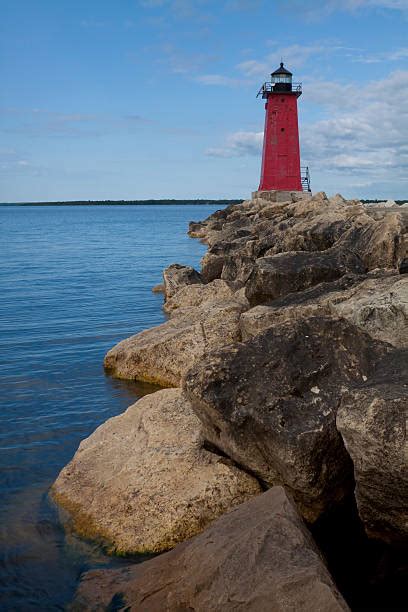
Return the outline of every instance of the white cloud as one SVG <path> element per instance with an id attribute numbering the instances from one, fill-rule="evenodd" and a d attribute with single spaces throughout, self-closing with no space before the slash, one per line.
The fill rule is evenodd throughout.
<path id="1" fill-rule="evenodd" d="M 262 147 L 263 135 L 263 131 L 255 132 L 248 132 L 240 131 L 229 135 L 224 146 L 217 148 L 208 148 L 206 152 L 207 156 L 228 158 L 231 157 L 242 157 L 250 155 L 258 155 Z"/>
<path id="2" fill-rule="evenodd" d="M 274 42 L 270 41 L 270 45 L 277 46 L 262 61 L 251 59 L 240 63 L 236 67 L 249 77 L 265 77 L 278 66 L 281 60 L 292 69 L 297 69 L 304 65 L 313 55 L 319 55 L 328 51 L 328 48 L 321 45 L 301 45 L 279 46 Z"/>
<path id="3" fill-rule="evenodd" d="M 268 74 L 279 65 L 282 57 L 285 63 L 293 69 L 299 68 L 312 56 L 321 54 L 327 51 L 322 45 L 294 45 L 278 48 L 275 43 L 268 43 L 276 47 L 263 60 L 249 59 L 240 63 L 235 67 L 239 74 L 235 77 L 218 74 L 206 74 L 197 76 L 194 80 L 206 85 L 214 85 L 235 87 L 240 86 L 253 85 L 258 83 L 259 79 L 263 80 L 268 77 Z"/>
<path id="4" fill-rule="evenodd" d="M 252 82 L 245 79 L 234 78 L 218 74 L 208 74 L 195 77 L 195 81 L 204 85 L 217 86 L 240 87 L 247 85 Z"/>
<path id="5" fill-rule="evenodd" d="M 298 17 L 302 17 L 314 19 L 320 19 L 326 17 L 336 11 L 349 12 L 356 12 L 366 10 L 377 10 L 375 9 L 406 11 L 408 10 L 408 0 L 326 0 L 323 2 L 320 0 L 309 0 L 306 2 L 303 0 L 279 0 L 278 5 L 281 11 L 288 12 Z"/>
<path id="6" fill-rule="evenodd" d="M 209 65 L 213 66 L 216 62 L 220 60 L 220 56 L 213 53 L 187 53 L 181 49 L 171 44 L 166 44 L 159 48 L 162 54 L 162 56 L 157 60 L 159 64 L 166 64 L 169 68 L 171 72 L 178 74 L 188 74 L 186 75 L 196 74 L 198 70 L 203 69 L 203 67 Z"/>
<path id="7" fill-rule="evenodd" d="M 139 3 L 142 7 L 147 8 L 155 8 L 160 7 L 166 4 L 167 4 L 167 0 L 139 0 Z"/>
<path id="8" fill-rule="evenodd" d="M 372 53 L 356 55 L 352 58 L 353 63 L 354 62 L 370 64 L 373 63 L 377 63 L 386 61 L 393 62 L 397 62 L 408 58 L 408 47 L 401 48 L 390 51 L 376 53 Z"/>
<path id="9" fill-rule="evenodd" d="M 175 18 L 186 19 L 206 20 L 211 18 L 210 13 L 206 13 L 205 10 L 208 0 L 139 0 L 139 5 L 144 8 L 149 9 L 154 9 L 166 7 Z"/>

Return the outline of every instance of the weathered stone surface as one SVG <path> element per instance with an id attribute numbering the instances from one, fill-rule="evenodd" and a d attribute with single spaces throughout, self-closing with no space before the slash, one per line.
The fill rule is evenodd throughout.
<path id="1" fill-rule="evenodd" d="M 108 542 L 113 551 L 124 553 L 165 550 L 201 531 L 213 520 L 234 506 L 248 499 L 261 490 L 256 480 L 237 468 L 228 460 L 205 449 L 200 423 L 179 389 L 168 389 L 146 396 L 133 405 L 123 414 L 108 420 L 81 444 L 73 459 L 61 472 L 52 489 L 53 498 L 71 513 L 76 529 L 84 536 L 101 537 Z"/>
<path id="2" fill-rule="evenodd" d="M 348 272 L 363 273 L 365 269 L 359 257 L 350 252 L 345 253 L 340 250 L 334 248 L 321 252 L 290 252 L 257 259 L 254 266 L 253 271 L 246 285 L 246 294 L 250 303 L 254 305 L 273 300 L 292 292 L 300 291 L 324 281 L 334 281 Z"/>
<path id="3" fill-rule="evenodd" d="M 330 307 L 333 302 L 342 299 L 344 295 L 349 296 L 350 289 L 361 285 L 365 276 L 353 274 L 347 274 L 333 282 L 324 282 L 302 291 L 290 293 L 269 303 L 256 306 L 243 313 L 240 320 L 242 339 L 245 340 L 275 325 L 312 316 L 329 316 L 333 314 Z"/>
<path id="4" fill-rule="evenodd" d="M 241 465 L 255 474 L 269 485 L 283 484 L 289 488 L 305 518 L 313 522 L 320 514 L 352 488 L 350 461 L 335 425 L 336 412 L 339 400 L 345 390 L 370 375 L 377 360 L 391 349 L 388 345 L 375 341 L 345 320 L 326 317 L 312 317 L 280 324 L 242 343 L 214 352 L 198 362 L 186 375 L 184 387 L 195 411 L 203 424 L 206 438 Z"/>
<path id="5" fill-rule="evenodd" d="M 195 269 L 190 266 L 186 266 L 178 264 L 172 264 L 163 271 L 163 276 L 166 300 L 171 298 L 178 291 L 185 286 L 200 283 L 202 283 L 202 279 L 200 274 Z"/>
<path id="6" fill-rule="evenodd" d="M 244 340 L 278 323 L 315 315 L 331 315 L 343 317 L 370 334 L 373 338 L 387 342 L 397 347 L 408 346 L 408 280 L 391 271 L 385 271 L 363 276 L 349 274 L 333 282 L 325 282 L 303 292 L 291 293 L 269 305 L 259 305 L 242 314 L 240 321 L 241 333 Z"/>
<path id="7" fill-rule="evenodd" d="M 296 252 L 296 264 L 302 260 L 302 270 L 309 278 L 308 284 L 300 283 L 301 291 L 304 287 L 328 278 L 325 263 L 335 268 L 333 279 L 348 271 L 368 271 L 377 268 L 397 268 L 399 261 L 408 255 L 408 216 L 403 208 L 369 209 L 356 200 L 347 201 L 339 195 L 329 198 L 322 192 L 314 196 L 293 201 L 275 203 L 259 198 L 225 210 L 222 217 L 210 218 L 200 224 L 200 235 L 209 245 L 209 250 L 202 260 L 202 274 L 206 282 L 219 278 L 231 281 L 246 282 L 248 269 L 252 266 L 256 269 L 257 259 L 284 254 L 288 255 L 290 264 Z M 310 257 L 311 252 L 316 259 Z M 283 287 L 279 294 L 283 295 Z"/>
<path id="8" fill-rule="evenodd" d="M 369 270 L 377 268 L 397 268 L 401 258 L 408 255 L 408 211 L 403 211 L 399 206 L 397 210 L 391 209 L 387 209 L 381 212 L 377 211 L 367 211 L 368 215 L 374 222 L 368 224 L 359 232 L 359 236 L 351 236 L 349 243 L 350 248 L 355 249 L 361 256 L 363 261 Z"/>
<path id="9" fill-rule="evenodd" d="M 332 312 L 347 319 L 377 339 L 385 341 L 397 347 L 408 347 L 408 278 L 402 278 L 398 276 L 390 276 L 383 279 L 379 278 L 370 279 L 365 281 L 350 291 L 341 298 L 334 299 L 330 306 Z"/>
<path id="10" fill-rule="evenodd" d="M 407 433 L 408 411 L 408 350 L 395 352 L 391 364 L 386 362 L 379 365 L 380 379 L 373 384 L 369 380 L 360 388 L 350 391 L 343 396 L 337 416 L 337 424 L 353 462 L 356 485 L 355 494 L 359 513 L 369 536 L 393 543 L 408 545 L 408 448 Z"/>
<path id="11" fill-rule="evenodd" d="M 172 612 L 176 610 L 194 610 L 198 612 L 242 611 L 263 612 L 338 612 L 349 610 L 332 580 L 310 535 L 304 526 L 294 506 L 281 487 L 276 487 L 238 507 L 212 524 L 205 532 L 165 554 L 144 563 L 117 570 L 103 570 L 88 572 L 82 581 L 72 610 L 110 610 L 115 602 L 123 609 L 145 612 Z"/>
<path id="12" fill-rule="evenodd" d="M 240 337 L 239 321 L 241 313 L 248 307 L 243 299 L 233 299 L 226 301 L 205 302 L 200 307 L 192 308 L 186 313 L 186 308 L 183 313 L 161 325 L 147 330 L 124 340 L 111 349 L 105 357 L 104 366 L 110 373 L 119 378 L 151 382 L 164 386 L 179 386 L 183 375 L 196 361 L 215 348 L 239 341 Z"/>
<path id="13" fill-rule="evenodd" d="M 201 261 L 201 272 L 203 280 L 208 283 L 216 279 L 221 277 L 222 272 L 225 261 L 225 255 L 219 255 L 207 252 L 203 257 Z"/>
<path id="14" fill-rule="evenodd" d="M 213 301 L 224 301 L 233 298 L 235 291 L 227 282 L 220 279 L 216 279 L 208 284 L 196 284 L 183 287 L 173 295 L 173 297 L 166 301 L 163 307 L 166 313 L 174 315 L 180 311 L 185 312 L 184 309 L 200 306 L 206 302 Z"/>

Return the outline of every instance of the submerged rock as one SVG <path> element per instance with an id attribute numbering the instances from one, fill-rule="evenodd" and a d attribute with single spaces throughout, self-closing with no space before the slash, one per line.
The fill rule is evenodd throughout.
<path id="1" fill-rule="evenodd" d="M 256 480 L 233 465 L 231 461 L 205 449 L 201 425 L 188 403 L 177 388 L 157 392 L 141 399 L 123 414 L 110 419 L 98 428 L 90 437 L 83 441 L 71 462 L 63 469 L 52 488 L 53 498 L 70 513 L 76 530 L 83 536 L 103 538 L 114 552 L 122 554 L 151 551 L 156 552 L 165 550 L 201 531 L 213 520 L 233 507 L 261 491 Z"/>
<path id="2" fill-rule="evenodd" d="M 326 568 L 321 556 L 292 503 L 282 487 L 276 487 L 237 508 L 216 521 L 203 533 L 165 554 L 144 563 L 117 570 L 100 570 L 88 572 L 82 581 L 72 610 L 112 610 L 114 605 L 120 603 L 120 609 L 155 612 L 182 610 L 194 610 L 198 612 L 243 611 L 264 612 L 340 612 L 348 609 Z"/>
<path id="3" fill-rule="evenodd" d="M 336 414 L 339 401 L 344 391 L 370 376 L 377 360 L 392 349 L 387 345 L 373 340 L 366 334 L 344 320 L 327 317 L 311 317 L 279 324 L 244 342 L 214 352 L 198 362 L 186 375 L 184 387 L 195 412 L 203 424 L 205 437 L 240 465 L 253 473 L 268 485 L 284 484 L 293 495 L 304 517 L 313 522 L 324 511 L 352 490 L 352 473 L 350 460 L 336 427 Z"/>

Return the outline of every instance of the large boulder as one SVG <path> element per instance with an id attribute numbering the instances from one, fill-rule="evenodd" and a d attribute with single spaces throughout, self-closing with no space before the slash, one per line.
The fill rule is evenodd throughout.
<path id="1" fill-rule="evenodd" d="M 246 295 L 252 305 L 268 302 L 292 292 L 301 291 L 322 282 L 334 281 L 347 273 L 364 273 L 365 269 L 359 257 L 353 252 L 344 252 L 340 249 L 334 247 L 322 252 L 289 252 L 260 258 L 256 260 L 253 270 L 246 285 Z"/>
<path id="2" fill-rule="evenodd" d="M 394 271 L 379 271 L 365 276 L 348 274 L 335 281 L 322 283 L 306 290 L 295 293 L 291 293 L 268 304 L 257 305 L 243 314 L 240 320 L 241 333 L 244 340 L 278 323 L 315 315 L 332 315 L 345 318 L 361 329 L 370 334 L 373 338 L 387 342 L 397 347 L 408 346 L 408 279 L 403 278 Z"/>
<path id="3" fill-rule="evenodd" d="M 200 274 L 192 267 L 178 264 L 172 264 L 163 271 L 164 291 L 166 300 L 171 298 L 178 291 L 185 286 L 195 284 L 200 284 L 203 282 Z"/>
<path id="4" fill-rule="evenodd" d="M 195 411 L 203 424 L 206 438 L 240 465 L 253 473 L 268 485 L 283 484 L 291 491 L 304 517 L 313 522 L 319 515 L 352 489 L 351 462 L 336 427 L 336 411 L 341 396 L 347 389 L 369 377 L 377 360 L 391 349 L 389 345 L 372 340 L 369 336 L 344 320 L 327 317 L 311 317 L 279 324 L 244 342 L 214 352 L 198 362 L 186 375 L 184 387 Z"/>
<path id="5" fill-rule="evenodd" d="M 343 395 L 337 418 L 337 425 L 343 438 L 347 450 L 353 461 L 356 486 L 355 493 L 358 510 L 368 535 L 392 543 L 408 546 L 408 448 L 406 427 L 408 420 L 408 350 L 401 350 L 394 353 L 391 358 L 379 364 L 379 376 L 375 376 L 374 383 L 369 380 L 362 386 Z"/>
<path id="6" fill-rule="evenodd" d="M 118 378 L 151 382 L 164 386 L 179 386 L 183 376 L 194 363 L 212 350 L 240 340 L 239 318 L 241 314 L 248 306 L 244 299 L 231 299 L 224 301 L 217 301 L 204 302 L 198 307 L 183 310 L 183 313 L 161 325 L 147 330 L 122 341 L 111 349 L 105 356 L 104 364 L 107 371 Z"/>
<path id="7" fill-rule="evenodd" d="M 82 580 L 72 611 L 89 611 L 123 609 L 144 612 L 169 612 L 185 610 L 200 612 L 240 611 L 244 612 L 341 612 L 349 609 L 333 582 L 311 537 L 283 488 L 275 487 L 220 518 L 201 534 L 169 552 L 144 563 L 117 570 L 100 570 L 88 572 Z"/>
<path id="8" fill-rule="evenodd" d="M 277 324 L 319 315 L 328 316 L 332 315 L 331 307 L 332 303 L 350 295 L 350 291 L 362 284 L 366 276 L 351 274 L 347 274 L 336 280 L 324 282 L 304 290 L 287 294 L 270 302 L 252 307 L 241 316 L 240 325 L 243 341 Z"/>
<path id="9" fill-rule="evenodd" d="M 168 389 L 146 396 L 133 405 L 123 414 L 108 420 L 81 444 L 72 461 L 63 469 L 52 488 L 53 498 L 71 514 L 75 528 L 82 536 L 103 538 L 113 551 L 121 554 L 165 550 L 201 531 L 211 522 L 226 511 L 261 491 L 259 484 L 255 479 L 233 465 L 229 460 L 206 449 L 200 423 L 179 389 Z"/>

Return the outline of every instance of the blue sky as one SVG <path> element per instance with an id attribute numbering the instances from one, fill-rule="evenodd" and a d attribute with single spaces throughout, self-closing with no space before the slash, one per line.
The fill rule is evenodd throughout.
<path id="1" fill-rule="evenodd" d="M 36 201 L 40 200 L 246 197 L 258 187 L 264 111 L 262 101 L 254 96 L 282 57 L 297 81 L 303 81 L 303 94 L 299 100 L 302 164 L 310 166 L 313 191 L 339 192 L 348 197 L 408 198 L 408 0 L 217 0 L 1 0 L 1 80 L 0 201 Z"/>

